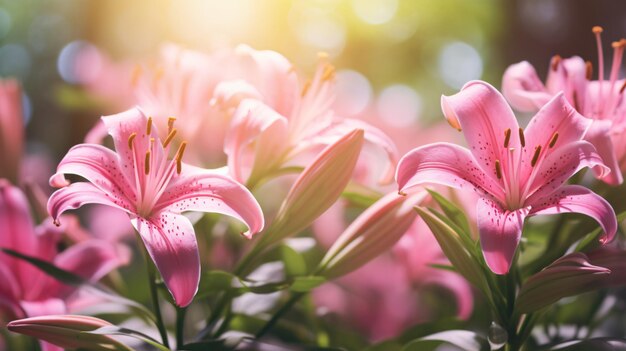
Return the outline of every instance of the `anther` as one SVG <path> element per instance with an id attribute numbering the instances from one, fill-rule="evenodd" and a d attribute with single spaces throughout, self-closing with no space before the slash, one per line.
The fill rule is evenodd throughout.
<path id="1" fill-rule="evenodd" d="M 626 80 L 622 85 L 619 91 L 620 94 L 622 94 L 626 88 Z"/>
<path id="2" fill-rule="evenodd" d="M 147 122 L 146 131 L 146 135 L 150 135 L 151 134 L 152 124 L 152 117 L 149 117 Z"/>
<path id="3" fill-rule="evenodd" d="M 335 67 L 329 64 L 327 64 L 326 66 L 325 64 L 324 70 L 322 75 L 322 79 L 323 81 L 327 81 L 333 79 L 334 79 L 335 73 Z"/>
<path id="4" fill-rule="evenodd" d="M 535 166 L 537 162 L 542 149 L 541 145 L 537 145 L 539 146 L 536 146 L 535 151 L 533 157 L 531 161 L 531 167 L 533 167 Z"/>
<path id="5" fill-rule="evenodd" d="M 622 41 L 615 41 L 611 43 L 612 48 L 615 49 L 623 47 L 623 45 Z"/>
<path id="6" fill-rule="evenodd" d="M 519 128 L 518 132 L 519 134 L 520 143 L 522 147 L 525 147 L 525 141 L 524 132 L 522 128 Z"/>
<path id="7" fill-rule="evenodd" d="M 509 128 L 507 129 L 506 129 L 504 133 L 505 133 L 504 146 L 506 148 L 508 148 L 509 143 L 511 134 L 511 129 Z"/>
<path id="8" fill-rule="evenodd" d="M 163 142 L 163 147 L 166 148 L 172 140 L 176 133 L 177 133 L 177 129 L 172 129 L 166 138 Z"/>
<path id="9" fill-rule="evenodd" d="M 498 179 L 501 179 L 502 177 L 501 165 L 499 160 L 496 160 L 495 163 L 495 168 L 496 174 Z"/>
<path id="10" fill-rule="evenodd" d="M 552 136 L 549 143 L 549 148 L 553 148 L 557 141 L 559 135 L 558 132 L 555 132 Z"/>
<path id="11" fill-rule="evenodd" d="M 144 166 L 145 174 L 148 175 L 150 171 L 150 157 L 151 153 L 149 149 L 146 153 L 144 162 Z"/>
<path id="12" fill-rule="evenodd" d="M 168 134 L 171 131 L 176 120 L 176 118 L 174 117 L 168 117 Z"/>
<path id="13" fill-rule="evenodd" d="M 308 81 L 304 83 L 301 93 L 301 96 L 304 97 L 308 91 L 311 85 L 311 83 L 312 82 Z"/>
<path id="14" fill-rule="evenodd" d="M 551 69 L 554 71 L 556 71 L 562 59 L 560 55 L 556 55 L 552 57 Z"/>
<path id="15" fill-rule="evenodd" d="M 184 140 L 181 144 L 175 157 L 177 162 L 177 174 L 180 174 L 182 170 L 182 157 L 186 147 L 187 142 L 185 141 Z"/>
<path id="16" fill-rule="evenodd" d="M 585 62 L 586 66 L 586 78 L 587 80 L 591 80 L 592 78 L 593 70 L 593 66 L 591 62 L 589 61 L 587 61 Z"/>
<path id="17" fill-rule="evenodd" d="M 592 32 L 595 34 L 599 34 L 603 32 L 603 28 L 600 26 L 595 26 L 592 28 Z"/>
<path id="18" fill-rule="evenodd" d="M 135 137 L 136 137 L 137 134 L 134 132 L 129 136 L 128 141 L 128 145 L 129 149 L 132 149 L 133 142 Z"/>

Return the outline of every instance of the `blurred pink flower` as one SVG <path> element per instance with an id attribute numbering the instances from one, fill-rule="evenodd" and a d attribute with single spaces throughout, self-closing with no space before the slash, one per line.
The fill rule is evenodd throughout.
<path id="1" fill-rule="evenodd" d="M 604 230 L 603 242 L 612 239 L 617 229 L 615 214 L 610 205 L 601 197 L 581 186 L 564 184 L 566 180 L 583 167 L 591 167 L 601 172 L 608 171 L 590 143 L 581 140 L 592 122 L 577 113 L 560 93 L 554 97 L 536 114 L 525 130 L 520 128 L 513 113 L 501 94 L 486 82 L 474 81 L 465 85 L 459 93 L 449 97 L 442 96 L 442 109 L 451 125 L 463 131 L 471 150 L 447 143 L 435 143 L 415 149 L 404 156 L 399 163 L 396 178 L 401 191 L 425 183 L 435 183 L 457 188 L 470 188 L 481 195 L 477 207 L 477 221 L 484 257 L 491 270 L 497 274 L 507 274 L 520 239 L 525 218 L 532 215 L 574 212 L 585 214 L 597 220 Z"/>
<path id="2" fill-rule="evenodd" d="M 504 74 L 502 86 L 504 96 L 509 100 L 512 106 L 521 111 L 528 112 L 537 111 L 555 95 L 562 91 L 566 99 L 581 115 L 595 120 L 583 138 L 593 144 L 611 172 L 599 178 L 611 185 L 621 184 L 623 180 L 622 171 L 626 171 L 626 105 L 622 96 L 626 86 L 626 80 L 618 79 L 619 72 L 626 43 L 624 39 L 613 43 L 614 55 L 609 80 L 604 80 L 604 62 L 602 46 L 600 38 L 602 27 L 594 27 L 598 49 L 599 72 L 597 81 L 592 81 L 592 64 L 577 56 L 565 59 L 557 55 L 552 60 L 545 85 L 541 81 L 532 65 L 525 61 L 510 66 Z"/>
<path id="3" fill-rule="evenodd" d="M 21 89 L 19 83 L 14 80 L 0 80 L 0 166 L 0 178 L 6 178 L 16 183 L 18 179 L 19 168 L 24 146 L 24 124 L 22 112 L 22 104 Z"/>
<path id="4" fill-rule="evenodd" d="M 0 179 L 0 227 L 4 228 L 4 235 L 0 236 L 0 247 L 13 250 L 54 264 L 59 267 L 92 281 L 97 281 L 113 269 L 128 263 L 129 253 L 124 247 L 117 246 L 101 240 L 91 240 L 74 245 L 59 253 L 57 247 L 66 228 L 54 226 L 50 219 L 35 228 L 25 195 L 17 188 L 10 185 L 5 179 Z M 7 320 L 51 314 L 67 313 L 76 304 L 82 302 L 73 298 L 76 288 L 61 283 L 27 262 L 0 252 L 0 278 L 3 282 L 0 288 L 0 313 Z"/>
<path id="5" fill-rule="evenodd" d="M 102 146 L 93 144 L 81 144 L 73 147 L 59 164 L 57 172 L 51 179 L 51 185 L 67 185 L 62 182 L 64 174 L 78 174 L 89 182 L 77 182 L 56 191 L 49 199 L 48 210 L 56 222 L 63 212 L 93 203 L 111 206 L 127 212 L 131 218 L 131 223 L 139 233 L 149 253 L 163 277 L 165 283 L 178 305 L 185 306 L 191 302 L 197 290 L 200 276 L 200 264 L 197 244 L 192 223 L 180 212 L 187 211 L 216 212 L 234 217 L 246 224 L 250 230 L 243 235 L 250 237 L 262 229 L 264 222 L 263 215 L 257 202 L 248 190 L 222 173 L 194 167 L 181 162 L 186 143 L 181 144 L 172 160 L 168 160 L 172 136 L 177 130 L 170 125 L 168 137 L 161 143 L 156 128 L 140 109 L 132 109 L 119 114 L 102 118 L 114 141 L 116 152 Z"/>
<path id="6" fill-rule="evenodd" d="M 321 55 L 319 64 L 312 80 L 302 83 L 290 64 L 281 56 L 276 56 L 275 75 L 272 79 L 275 85 L 274 94 L 270 94 L 270 98 L 244 82 L 224 88 L 218 97 L 218 101 L 231 101 L 226 96 L 237 96 L 236 103 L 230 106 L 237 106 L 225 143 L 224 149 L 228 157 L 229 168 L 235 178 L 253 185 L 263 178 L 277 171 L 289 162 L 298 163 L 298 158 L 310 151 L 317 152 L 326 145 L 330 144 L 355 129 L 363 129 L 365 133 L 365 140 L 372 144 L 379 146 L 386 152 L 389 164 L 383 180 L 391 179 L 397 153 L 394 143 L 380 130 L 360 120 L 340 118 L 336 116 L 332 107 L 335 96 L 334 87 L 334 69 L 325 55 Z"/>

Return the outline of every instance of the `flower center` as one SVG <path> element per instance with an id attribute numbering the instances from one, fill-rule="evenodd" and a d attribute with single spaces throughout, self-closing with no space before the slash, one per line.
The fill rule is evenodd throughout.
<path id="1" fill-rule="evenodd" d="M 177 130 L 173 127 L 175 118 L 171 117 L 168 120 L 168 136 L 162 141 L 161 145 L 157 144 L 155 138 L 151 137 L 152 133 L 152 120 L 151 116 L 147 121 L 145 132 L 145 136 L 149 141 L 145 150 L 140 150 L 136 142 L 137 132 L 132 133 L 128 139 L 128 145 L 133 155 L 134 169 L 136 184 L 136 189 L 137 201 L 136 206 L 138 214 L 145 218 L 149 216 L 156 203 L 167 187 L 171 179 L 176 175 L 180 174 L 182 170 L 182 159 L 187 143 L 186 141 L 181 142 L 171 161 L 167 159 L 174 136 L 177 134 Z"/>

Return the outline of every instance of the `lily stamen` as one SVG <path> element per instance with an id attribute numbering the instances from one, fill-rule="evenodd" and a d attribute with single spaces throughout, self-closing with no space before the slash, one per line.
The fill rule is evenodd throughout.
<path id="1" fill-rule="evenodd" d="M 587 80 L 591 80 L 592 79 L 593 71 L 593 66 L 591 62 L 590 61 L 586 61 L 585 63 L 586 67 L 586 78 Z"/>
<path id="2" fill-rule="evenodd" d="M 499 160 L 496 160 L 495 163 L 495 168 L 496 174 L 498 179 L 501 179 L 502 177 L 501 165 Z"/>
<path id="3" fill-rule="evenodd" d="M 504 132 L 505 134 L 504 147 L 507 148 L 508 148 L 509 143 L 511 134 L 511 129 L 509 128 Z"/>
<path id="4" fill-rule="evenodd" d="M 556 71 L 562 59 L 560 55 L 556 55 L 552 57 L 551 69 L 554 71 Z"/>
<path id="5" fill-rule="evenodd" d="M 549 148 L 553 148 L 557 141 L 559 135 L 558 132 L 555 132 L 552 136 L 549 143 Z"/>
<path id="6" fill-rule="evenodd" d="M 146 135 L 150 135 L 151 134 L 152 124 L 152 117 L 149 117 L 147 122 L 146 129 Z"/>
<path id="7" fill-rule="evenodd" d="M 540 155 L 542 149 L 541 145 L 539 145 L 535 147 L 535 151 L 533 157 L 531 161 L 531 167 L 534 167 L 536 164 Z"/>
<path id="8" fill-rule="evenodd" d="M 174 123 L 176 120 L 176 118 L 174 117 L 168 117 L 168 133 L 170 133 L 172 131 Z"/>
<path id="9" fill-rule="evenodd" d="M 129 136 L 128 141 L 128 145 L 129 149 L 131 149 L 132 151 L 133 146 L 133 142 L 137 134 L 137 133 L 134 132 Z"/>
<path id="10" fill-rule="evenodd" d="M 148 151 L 146 151 L 144 163 L 144 170 L 146 175 L 148 175 L 150 171 L 150 159 L 151 153 L 149 149 Z"/>
<path id="11" fill-rule="evenodd" d="M 175 157 L 177 164 L 176 163 L 177 174 L 180 174 L 182 169 L 182 157 L 186 147 L 187 143 L 186 141 L 183 141 L 179 147 Z"/>
<path id="12" fill-rule="evenodd" d="M 525 141 L 524 132 L 522 128 L 519 128 L 518 132 L 521 146 L 524 147 L 525 147 Z"/>
<path id="13" fill-rule="evenodd" d="M 173 128 L 175 129 L 171 129 L 171 130 L 166 138 L 163 142 L 163 147 L 166 148 L 172 140 L 176 134 L 177 133 L 177 129 Z"/>

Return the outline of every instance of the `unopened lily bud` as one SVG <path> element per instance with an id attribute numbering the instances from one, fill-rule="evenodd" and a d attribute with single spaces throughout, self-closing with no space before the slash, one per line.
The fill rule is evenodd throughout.
<path id="1" fill-rule="evenodd" d="M 588 256 L 579 252 L 575 252 L 560 258 L 538 273 L 530 277 L 522 286 L 516 301 L 516 308 L 519 312 L 526 313 L 533 312 L 549 305 L 559 300 L 564 297 L 572 296 L 604 287 L 604 281 L 610 279 L 611 273 L 610 269 L 592 264 Z"/>
<path id="2" fill-rule="evenodd" d="M 109 322 L 94 317 L 75 315 L 49 315 L 11 321 L 7 326 L 10 331 L 34 337 L 46 342 L 65 348 L 70 349 L 107 350 L 122 350 L 126 351 L 132 349 L 109 336 L 86 333 L 84 332 L 98 329 L 105 326 L 112 326 Z"/>
<path id="3" fill-rule="evenodd" d="M 425 189 L 407 196 L 403 196 L 394 192 L 383 197 L 361 214 L 337 239 L 320 263 L 320 274 L 331 279 L 341 276 L 357 269 L 394 245 L 409 228 L 417 216 L 417 212 L 412 208 L 423 201 L 429 196 Z"/>
<path id="4" fill-rule="evenodd" d="M 329 208 L 339 197 L 351 178 L 355 166 L 361 150 L 364 138 L 364 131 L 360 129 L 355 129 L 324 149 L 318 156 L 300 175 L 290 190 L 281 207 L 272 226 L 263 237 L 259 245 L 269 245 L 304 229 Z"/>

